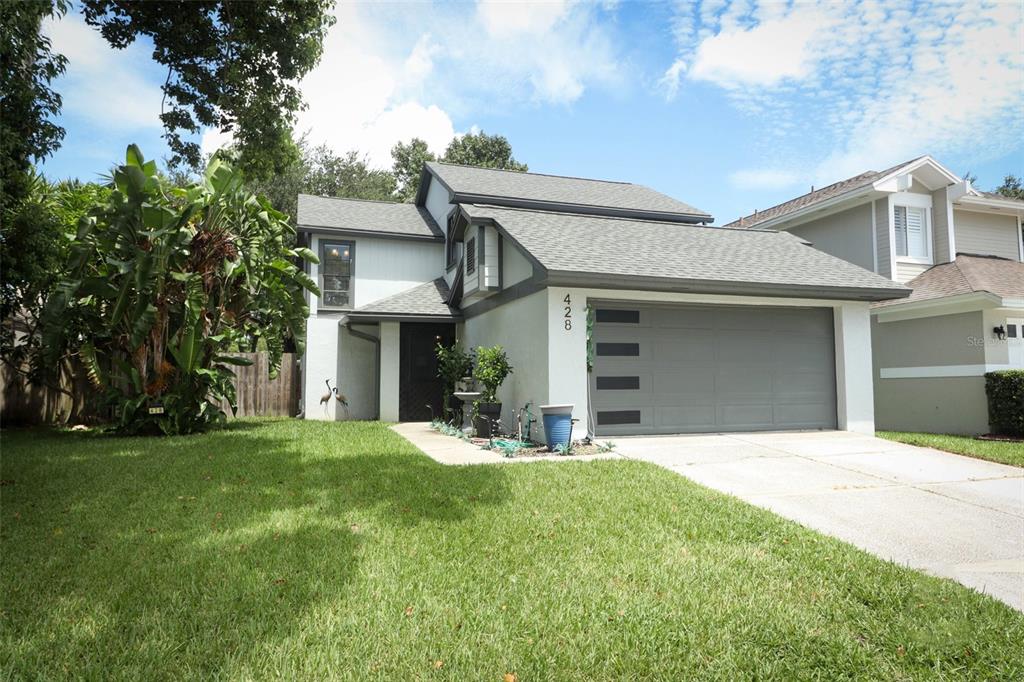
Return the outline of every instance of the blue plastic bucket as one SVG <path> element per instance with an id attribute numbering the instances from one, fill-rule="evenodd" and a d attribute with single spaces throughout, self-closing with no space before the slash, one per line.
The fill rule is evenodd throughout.
<path id="1" fill-rule="evenodd" d="M 554 451 L 557 446 L 563 446 L 569 444 L 572 427 L 572 405 L 553 405 L 549 406 L 541 406 L 547 448 Z"/>

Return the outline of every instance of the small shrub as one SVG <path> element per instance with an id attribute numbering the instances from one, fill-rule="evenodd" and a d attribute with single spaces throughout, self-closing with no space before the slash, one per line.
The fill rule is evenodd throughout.
<path id="1" fill-rule="evenodd" d="M 607 441 L 598 445 L 597 448 L 599 453 L 605 453 L 613 451 L 616 446 L 615 442 Z"/>
<path id="2" fill-rule="evenodd" d="M 448 347 L 438 343 L 435 350 L 437 359 L 437 369 L 439 378 L 442 379 L 444 395 L 442 408 L 446 418 L 453 419 L 455 416 L 450 405 L 450 400 L 457 382 L 470 375 L 473 367 L 473 356 L 455 345 Z"/>
<path id="3" fill-rule="evenodd" d="M 1014 436 L 1024 436 L 1024 370 L 1007 370 L 987 373 L 985 387 L 988 404 L 989 423 L 995 433 Z"/>
<path id="4" fill-rule="evenodd" d="M 481 402 L 491 403 L 496 402 L 496 394 L 498 389 L 513 369 L 502 346 L 498 345 L 492 347 L 478 347 L 476 351 L 476 365 L 472 376 L 483 386 Z"/>

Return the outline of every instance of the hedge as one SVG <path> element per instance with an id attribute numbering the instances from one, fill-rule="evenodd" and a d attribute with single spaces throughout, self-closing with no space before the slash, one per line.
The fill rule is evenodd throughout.
<path id="1" fill-rule="evenodd" d="M 985 373 L 986 382 L 985 386 L 988 404 L 989 423 L 994 433 L 1015 436 L 1024 436 L 1024 370 L 1007 370 Z"/>

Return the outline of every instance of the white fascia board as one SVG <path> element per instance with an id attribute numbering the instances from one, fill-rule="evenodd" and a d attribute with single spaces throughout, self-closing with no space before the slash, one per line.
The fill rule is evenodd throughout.
<path id="1" fill-rule="evenodd" d="M 879 375 L 881 379 L 937 378 L 954 377 L 979 377 L 989 372 L 1000 371 L 1020 368 L 1005 364 L 976 364 L 972 365 L 952 365 L 880 368 Z"/>
<path id="2" fill-rule="evenodd" d="M 920 301 L 914 301 L 873 309 L 871 314 L 876 316 L 879 323 L 892 322 L 968 312 L 1001 307 L 1008 300 L 987 292 L 970 293 Z"/>
<path id="3" fill-rule="evenodd" d="M 958 209 L 981 212 L 996 213 L 994 214 L 1024 216 L 1024 202 L 1021 202 L 1009 199 L 1005 200 L 979 196 L 965 195 L 956 200 Z"/>
<path id="4" fill-rule="evenodd" d="M 874 182 L 874 188 L 879 191 L 889 192 L 902 191 L 909 188 L 911 182 L 909 178 L 915 171 L 927 166 L 929 170 L 934 171 L 947 181 L 944 185 L 940 185 L 933 187 L 929 184 L 922 182 L 932 191 L 946 185 L 959 183 L 962 179 L 943 166 L 930 156 L 925 156 L 916 161 L 901 167 Z"/>

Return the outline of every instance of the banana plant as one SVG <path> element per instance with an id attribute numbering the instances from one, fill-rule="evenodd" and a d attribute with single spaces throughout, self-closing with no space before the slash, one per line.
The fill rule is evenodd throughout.
<path id="1" fill-rule="evenodd" d="M 217 406 L 222 399 L 235 408 L 232 366 L 245 362 L 228 354 L 239 348 L 239 343 L 259 336 L 269 351 L 271 377 L 279 372 L 286 336 L 303 352 L 307 314 L 306 291 L 319 296 L 318 287 L 297 263 L 318 261 L 310 249 L 286 247 L 293 230 L 284 214 L 274 209 L 265 198 L 244 191 L 242 174 L 223 158 L 213 158 L 201 180 L 187 187 L 174 187 L 133 144 L 127 150 L 125 162 L 113 170 L 109 199 L 95 206 L 81 222 L 69 252 L 68 277 L 60 282 L 43 312 L 43 341 L 53 360 L 76 354 L 87 369 L 89 379 L 110 404 L 116 429 L 128 432 L 186 433 L 204 429 L 226 417 Z"/>

